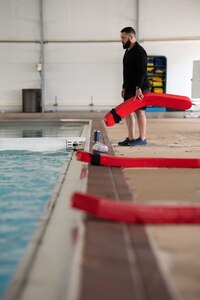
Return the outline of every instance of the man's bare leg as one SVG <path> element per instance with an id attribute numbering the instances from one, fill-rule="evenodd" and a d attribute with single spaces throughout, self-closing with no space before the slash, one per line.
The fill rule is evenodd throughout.
<path id="1" fill-rule="evenodd" d="M 138 110 L 134 113 L 136 113 L 138 125 L 140 138 L 143 140 L 147 139 L 146 138 L 146 123 L 147 123 L 145 111 L 143 110 Z"/>
<path id="2" fill-rule="evenodd" d="M 131 140 L 132 141 L 135 137 L 135 116 L 134 118 L 133 114 L 131 114 L 127 116 L 126 119 L 126 123 L 128 131 L 128 136 L 129 140 Z"/>

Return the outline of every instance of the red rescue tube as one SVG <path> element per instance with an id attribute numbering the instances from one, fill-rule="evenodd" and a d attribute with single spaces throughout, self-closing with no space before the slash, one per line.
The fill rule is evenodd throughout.
<path id="1" fill-rule="evenodd" d="M 140 204 L 130 203 L 124 202 L 120 202 L 87 194 L 79 193 L 73 193 L 71 201 L 71 207 L 82 210 L 98 218 L 110 220 L 118 222 L 132 223 L 153 224 L 195 224 L 200 223 L 200 205 L 162 205 Z"/>
<path id="2" fill-rule="evenodd" d="M 93 154 L 89 153 L 90 152 L 82 151 L 78 150 L 76 153 L 76 156 L 77 160 L 84 162 L 91 163 L 92 157 Z"/>
<path id="3" fill-rule="evenodd" d="M 175 95 L 171 94 L 151 93 L 144 93 L 144 97 L 142 100 L 136 99 L 133 97 L 122 103 L 105 115 L 104 119 L 106 126 L 112 126 L 115 124 L 120 122 L 120 120 L 130 114 L 130 113 L 135 111 L 142 107 L 149 106 L 159 106 L 184 110 L 191 108 L 192 104 L 191 99 L 185 96 Z"/>
<path id="4" fill-rule="evenodd" d="M 78 160 L 96 165 L 115 167 L 136 168 L 200 168 L 200 158 L 133 158 L 121 157 L 99 154 L 95 153 L 93 154 L 83 151 L 77 151 L 76 156 Z"/>

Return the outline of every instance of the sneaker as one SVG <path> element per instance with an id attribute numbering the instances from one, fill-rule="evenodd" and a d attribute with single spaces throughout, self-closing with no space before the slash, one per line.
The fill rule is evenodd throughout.
<path id="1" fill-rule="evenodd" d="M 147 146 L 147 140 L 146 139 L 142 140 L 140 137 L 135 140 L 128 143 L 130 144 L 128 145 L 133 146 Z"/>
<path id="2" fill-rule="evenodd" d="M 121 146 L 129 146 L 131 142 L 132 144 L 134 141 L 135 140 L 131 140 L 127 137 L 124 141 L 120 142 L 118 142 L 118 145 Z"/>

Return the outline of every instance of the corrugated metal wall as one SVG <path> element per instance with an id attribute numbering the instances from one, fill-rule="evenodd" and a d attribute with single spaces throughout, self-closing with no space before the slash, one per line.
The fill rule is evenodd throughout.
<path id="1" fill-rule="evenodd" d="M 95 105 L 115 105 L 121 101 L 120 95 L 122 80 L 122 63 L 123 51 L 119 38 L 121 29 L 126 26 L 132 26 L 136 28 L 139 23 L 139 39 L 144 40 L 143 44 L 149 55 L 165 55 L 168 59 L 168 80 L 167 91 L 191 96 L 191 81 L 193 60 L 199 60 L 200 46 L 200 20 L 199 16 L 200 4 L 198 0 L 174 0 L 154 0 L 111 0 L 107 1 L 89 0 L 43 0 L 44 30 L 44 52 L 45 110 L 52 110 L 54 102 L 58 101 L 58 110 L 64 110 L 72 108 L 81 109 L 88 109 L 92 99 Z M 0 76 L 1 80 L 0 91 L 0 110 L 22 111 L 22 88 L 40 88 L 41 84 L 40 75 L 36 69 L 36 65 L 40 60 L 40 0 L 0 0 Z M 137 19 L 137 6 L 139 2 L 139 14 Z M 177 43 L 176 39 L 183 39 Z"/>

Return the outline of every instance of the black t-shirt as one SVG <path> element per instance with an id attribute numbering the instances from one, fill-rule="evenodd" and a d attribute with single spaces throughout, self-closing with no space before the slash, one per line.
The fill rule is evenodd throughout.
<path id="1" fill-rule="evenodd" d="M 126 51 L 123 58 L 123 87 L 125 90 L 125 95 L 126 99 L 127 97 L 135 95 L 136 86 L 141 88 L 142 91 L 147 91 L 150 87 L 150 86 L 147 73 L 147 56 L 146 52 L 142 46 L 140 46 L 136 41 L 136 44 L 130 50 L 126 50 Z"/>

